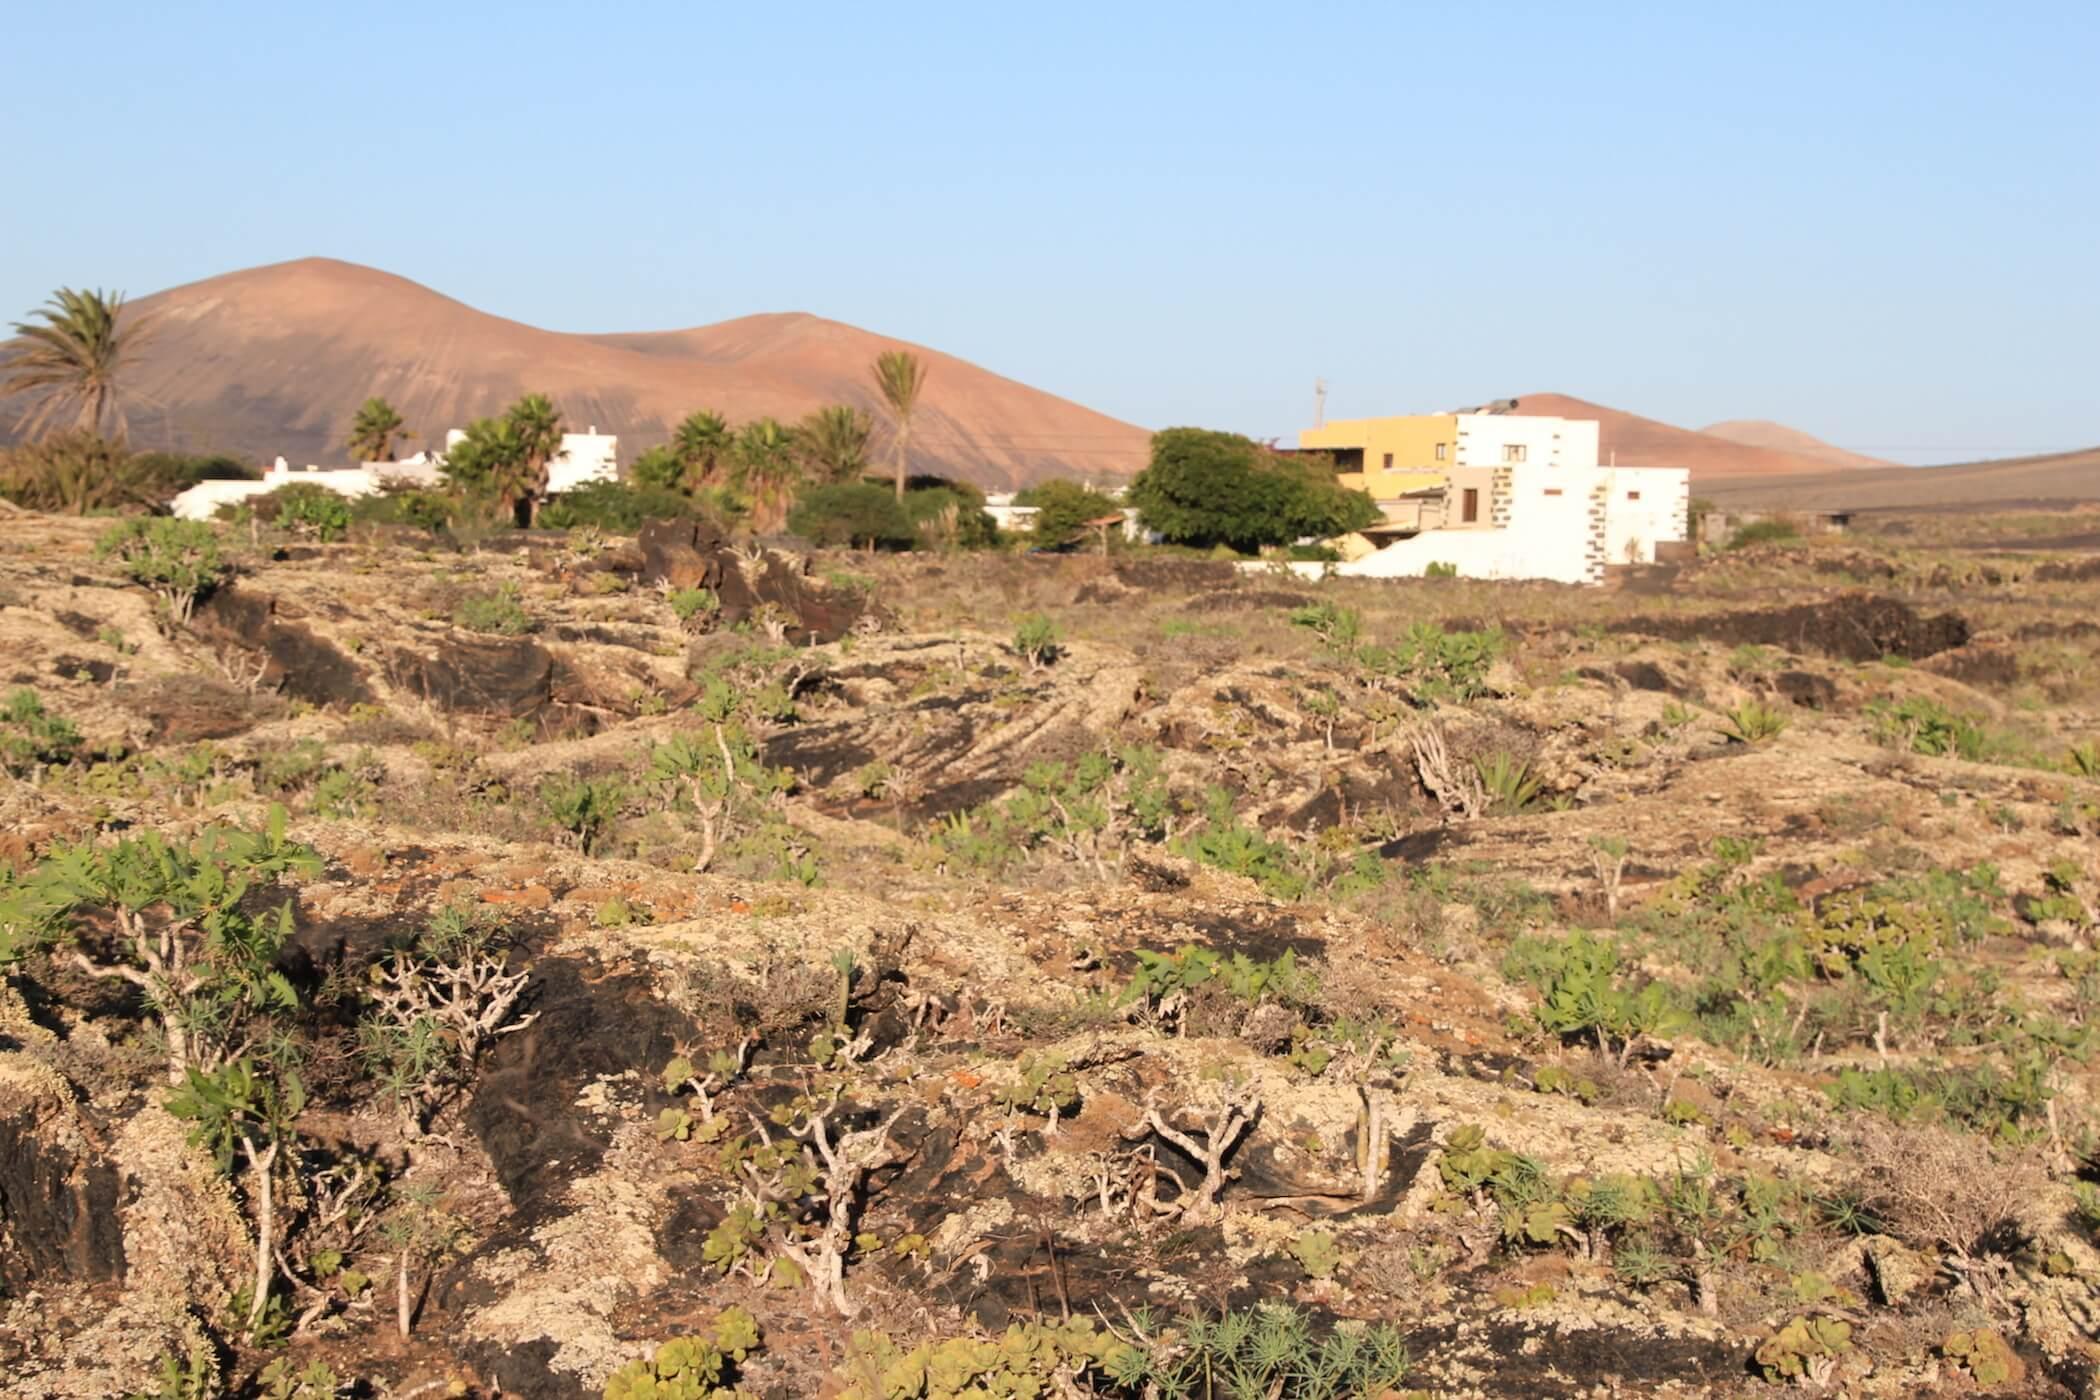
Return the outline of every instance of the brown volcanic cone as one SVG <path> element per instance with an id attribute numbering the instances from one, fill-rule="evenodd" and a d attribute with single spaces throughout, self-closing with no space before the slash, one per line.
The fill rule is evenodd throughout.
<path id="1" fill-rule="evenodd" d="M 1710 477 L 1752 477 L 1831 472 L 1832 461 L 1810 453 L 1748 444 L 1674 426 L 1565 395 L 1541 393 L 1521 396 L 1516 413 L 1600 421 L 1600 459 L 1609 464 L 1615 457 L 1618 465 L 1689 468 L 1695 479 Z"/>
<path id="2" fill-rule="evenodd" d="M 905 343 L 804 313 L 759 315 L 678 332 L 594 335 L 555 333 L 483 313 L 395 275 L 329 259 L 308 259 L 226 274 L 140 299 L 160 322 L 133 382 L 132 439 L 137 446 L 241 452 L 265 461 L 281 453 L 296 463 L 341 461 L 350 416 L 366 396 L 385 396 L 427 443 L 534 390 L 549 393 L 572 428 L 618 432 L 625 463 L 695 409 L 711 408 L 737 423 L 768 414 L 789 423 L 825 403 L 844 402 L 866 409 L 877 424 L 872 465 L 886 466 L 889 429 L 868 369 L 878 353 Z M 1148 432 L 938 352 L 907 345 L 923 358 L 929 372 L 912 433 L 911 469 L 1005 487 L 1061 475 L 1114 478 L 1140 469 L 1148 451 Z"/>
<path id="3" fill-rule="evenodd" d="M 1767 420 L 1731 420 L 1709 425 L 1699 431 L 1704 435 L 1722 438 L 1735 443 L 1821 459 L 1829 467 L 1843 469 L 1864 469 L 1890 467 L 1893 463 L 1840 448 L 1795 428 Z"/>

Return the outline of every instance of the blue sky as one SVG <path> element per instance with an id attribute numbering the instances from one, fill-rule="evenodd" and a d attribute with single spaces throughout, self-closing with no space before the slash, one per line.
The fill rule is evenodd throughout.
<path id="1" fill-rule="evenodd" d="M 1287 437 L 1309 420 L 1313 379 L 1328 380 L 1330 417 L 1442 408 L 1525 391 L 1560 390 L 1692 427 L 1725 417 L 1772 417 L 1873 454 L 1926 463 L 2100 443 L 2094 347 L 2100 304 L 2100 6 L 2085 4 L 1434 5 L 620 5 L 16 5 L 0 114 L 10 166 L 0 217 L 0 319 L 15 319 L 63 283 L 147 291 L 259 263 L 321 253 L 386 268 L 493 312 L 564 330 L 656 330 L 765 310 L 805 309 L 935 346 L 1146 426 L 1193 423 Z"/>

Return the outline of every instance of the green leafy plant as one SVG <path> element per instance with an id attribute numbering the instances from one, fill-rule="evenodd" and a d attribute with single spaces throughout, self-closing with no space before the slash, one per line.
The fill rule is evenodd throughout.
<path id="1" fill-rule="evenodd" d="M 45 767 L 62 766 L 72 762 L 82 746 L 82 736 L 71 722 L 47 710 L 34 690 L 24 687 L 8 693 L 0 703 L 0 770 L 14 777 L 30 777 Z"/>
<path id="2" fill-rule="evenodd" d="M 1988 1328 L 1952 1332 L 1941 1343 L 1940 1352 L 1967 1371 L 1976 1385 L 1983 1387 L 1998 1387 L 2010 1382 L 2023 1370 L 2017 1356 L 2001 1334 Z"/>
<path id="3" fill-rule="evenodd" d="M 1724 736 L 1733 741 L 1751 745 L 1760 744 L 1777 737 L 1789 727 L 1789 717 L 1779 708 L 1759 700 L 1746 700 L 1725 713 Z"/>
<path id="4" fill-rule="evenodd" d="M 1504 815 L 1520 813 L 1535 805 L 1542 785 L 1527 762 L 1505 751 L 1499 750 L 1474 761 L 1474 766 L 1492 813 Z"/>
<path id="5" fill-rule="evenodd" d="M 646 1360 L 631 1361 L 614 1372 L 603 1389 L 604 1400 L 732 1400 L 746 1393 L 735 1385 L 738 1366 L 763 1346 L 761 1333 L 753 1316 L 742 1307 L 730 1307 L 719 1313 L 705 1334 L 667 1340 Z"/>
<path id="6" fill-rule="evenodd" d="M 83 942 L 90 915 L 113 925 L 107 946 L 114 959 L 75 949 L 74 962 L 95 976 L 135 985 L 161 1025 L 170 1081 L 180 1082 L 191 1068 L 212 1072 L 236 1056 L 257 1034 L 256 1020 L 290 1012 L 297 995 L 275 963 L 293 928 L 289 901 L 272 915 L 251 915 L 243 902 L 288 875 L 318 876 L 322 864 L 313 850 L 287 839 L 285 809 L 273 806 L 266 825 L 255 830 L 212 826 L 185 843 L 173 843 L 151 831 L 107 845 L 59 844 L 29 873 L 10 902 L 36 913 L 21 920 L 15 939 Z"/>
<path id="7" fill-rule="evenodd" d="M 1613 1055 L 1612 1042 L 1617 1041 L 1616 1061 L 1623 1066 L 1644 1040 L 1667 1033 L 1685 1021 L 1664 984 L 1652 981 L 1636 986 L 1620 976 L 1617 949 L 1610 943 L 1581 930 L 1560 939 L 1518 938 L 1503 966 L 1505 975 L 1533 984 L 1543 997 L 1534 1015 L 1543 1030 L 1566 1037 L 1593 1035 L 1600 1053 Z"/>
<path id="8" fill-rule="evenodd" d="M 1727 542 L 1725 548 L 1731 551 L 1740 550 L 1758 544 L 1791 542 L 1799 538 L 1799 528 L 1791 521 L 1783 519 L 1770 519 L 1752 522 L 1736 529 Z"/>
<path id="9" fill-rule="evenodd" d="M 535 630 L 537 623 L 523 605 L 521 592 L 515 583 L 506 583 L 493 592 L 472 594 L 460 600 L 454 610 L 452 618 L 454 625 L 467 630 L 505 636 L 522 636 Z"/>
<path id="10" fill-rule="evenodd" d="M 701 630 L 719 615 L 721 606 L 718 595 L 712 590 L 700 587 L 688 587 L 675 590 L 668 594 L 667 601 L 680 624 L 690 630 Z"/>
<path id="11" fill-rule="evenodd" d="M 231 568 L 221 556 L 217 532 L 204 522 L 164 517 L 126 519 L 105 532 L 97 542 L 97 557 L 115 559 L 128 578 L 155 593 L 176 625 L 187 625 L 197 605 L 230 576 Z"/>
<path id="12" fill-rule="evenodd" d="M 1753 1360 L 1759 1372 L 1768 1379 L 1797 1381 L 1803 1384 L 1819 1386 L 1827 1382 L 1840 1358 L 1851 1351 L 1852 1325 L 1839 1317 L 1805 1314 L 1792 1319 L 1756 1349 Z"/>
<path id="13" fill-rule="evenodd" d="M 578 775 L 557 775 L 544 780 L 538 791 L 543 808 L 561 829 L 575 838 L 580 849 L 587 854 L 592 852 L 604 830 L 618 815 L 625 801 L 626 785 L 616 774 L 595 778 Z"/>
<path id="14" fill-rule="evenodd" d="M 1024 659 L 1032 672 L 1054 663 L 1060 653 L 1058 630 L 1055 625 L 1047 616 L 1040 614 L 1027 614 L 1017 624 L 1012 644 L 1014 651 Z"/>
<path id="15" fill-rule="evenodd" d="M 349 501 L 339 493 L 313 482 L 294 482 L 254 499 L 250 505 L 257 518 L 272 522 L 297 537 L 324 543 L 337 541 L 346 536 L 352 517 Z"/>

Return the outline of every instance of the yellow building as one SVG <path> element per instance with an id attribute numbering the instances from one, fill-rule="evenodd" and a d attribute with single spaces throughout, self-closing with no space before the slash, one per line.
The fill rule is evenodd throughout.
<path id="1" fill-rule="evenodd" d="M 1381 504 L 1444 485 L 1457 458 L 1457 414 L 1426 414 L 1419 415 L 1336 421 L 1299 433 L 1299 449 L 1329 452 L 1336 460 L 1340 485 L 1364 491 Z"/>

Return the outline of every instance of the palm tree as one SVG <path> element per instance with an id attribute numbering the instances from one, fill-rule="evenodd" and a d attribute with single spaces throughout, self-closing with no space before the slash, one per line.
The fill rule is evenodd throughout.
<path id="1" fill-rule="evenodd" d="M 396 442 L 414 435 L 406 430 L 404 420 L 386 399 L 375 396 L 367 399 L 355 413 L 346 447 L 353 462 L 390 462 L 396 460 Z"/>
<path id="2" fill-rule="evenodd" d="M 523 515 L 520 506 L 530 495 L 533 484 L 527 474 L 521 445 L 510 417 L 477 419 L 469 424 L 460 440 L 445 452 L 444 469 L 447 479 L 470 493 L 492 495 L 515 520 Z"/>
<path id="3" fill-rule="evenodd" d="M 532 489 L 524 504 L 523 524 L 529 527 L 535 523 L 540 505 L 548 493 L 551 463 L 563 450 L 562 418 L 559 411 L 543 393 L 528 394 L 510 408 L 507 417 L 521 453 L 523 472 Z"/>
<path id="4" fill-rule="evenodd" d="M 68 427 L 99 434 L 109 419 L 120 436 L 126 425 L 119 379 L 152 331 L 151 317 L 136 312 L 126 317 L 124 293 L 60 288 L 43 307 L 32 313 L 42 324 L 13 323 L 19 346 L 0 360 L 0 392 L 35 396 L 21 423 L 25 435 L 40 436 L 53 427 Z"/>
<path id="5" fill-rule="evenodd" d="M 846 404 L 833 404 L 818 409 L 805 416 L 794 432 L 798 455 L 805 467 L 815 479 L 825 482 L 847 482 L 858 478 L 865 470 L 867 449 L 871 428 L 867 414 Z"/>
<path id="6" fill-rule="evenodd" d="M 778 528 L 785 516 L 801 477 L 792 431 L 768 416 L 748 424 L 738 433 L 734 447 L 736 487 L 751 499 L 753 528 L 762 531 Z"/>
<path id="7" fill-rule="evenodd" d="M 721 485 L 722 470 L 733 444 L 733 435 L 726 419 L 711 410 L 699 410 L 686 417 L 674 430 L 672 445 L 685 468 L 684 487 L 689 491 Z"/>
<path id="8" fill-rule="evenodd" d="M 912 416 L 925 380 L 925 369 L 915 355 L 905 350 L 892 350 L 880 353 L 874 362 L 873 373 L 879 390 L 897 421 L 897 431 L 894 447 L 896 496 L 901 501 L 905 493 L 909 436 Z"/>

